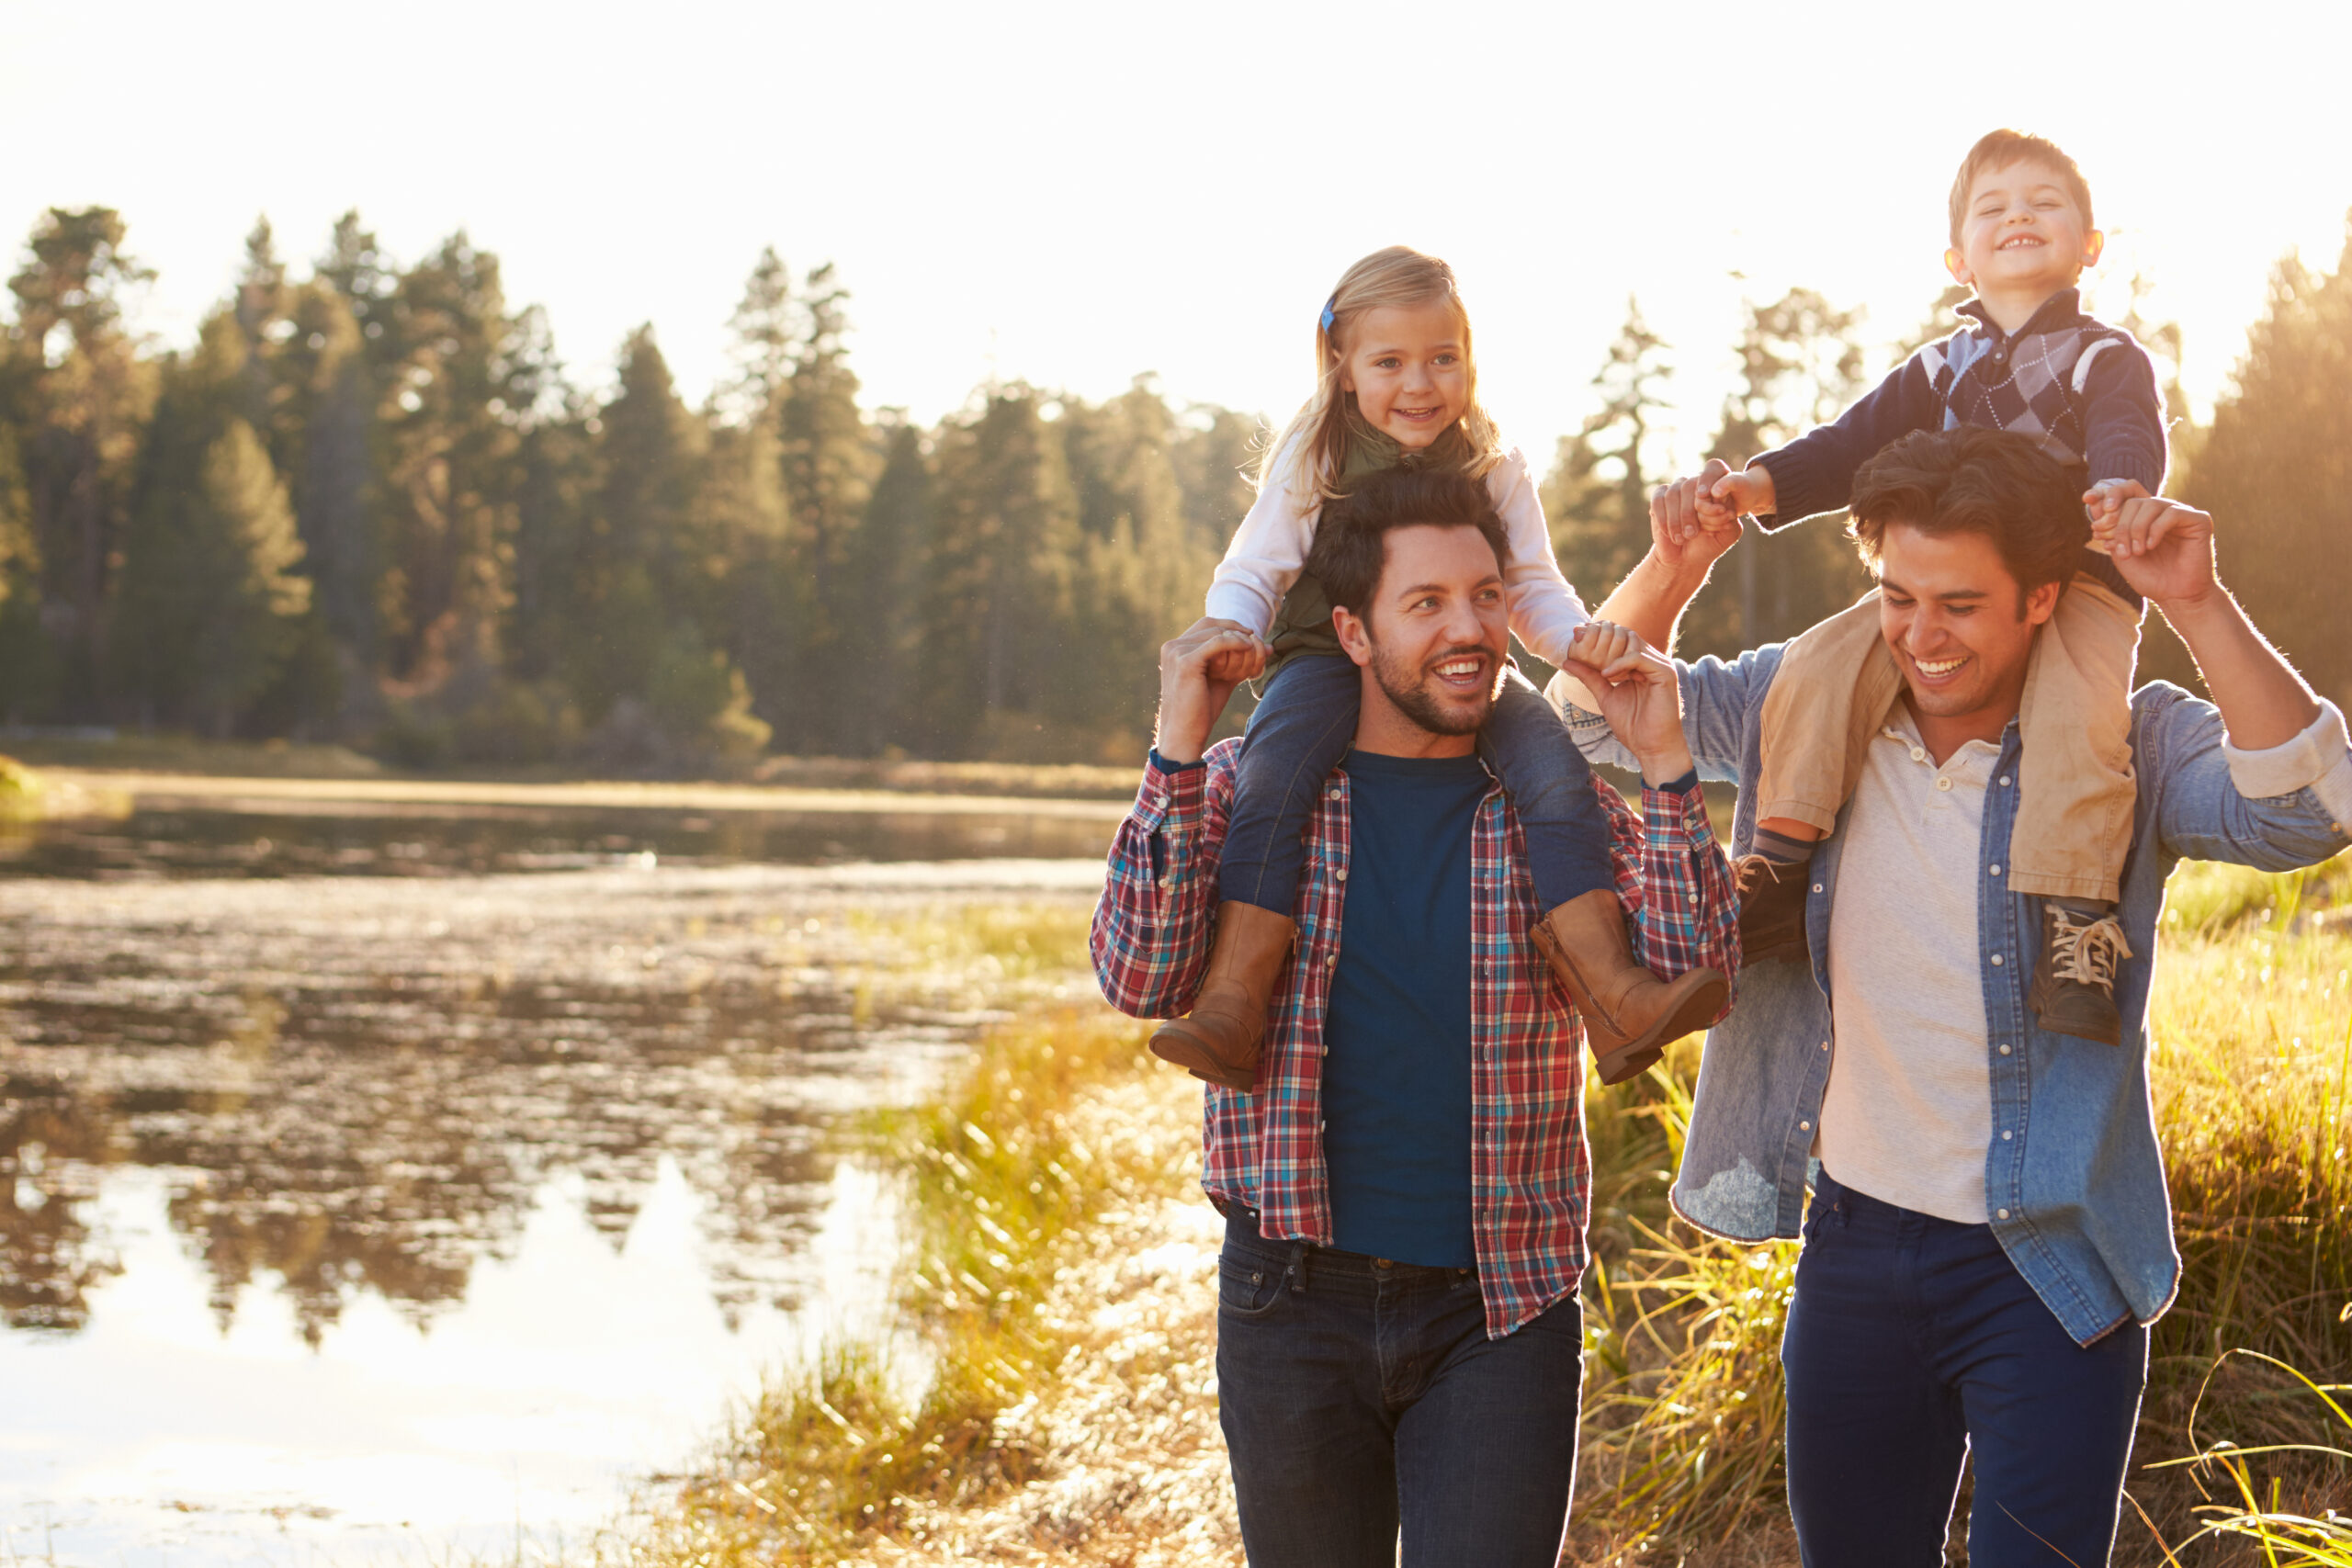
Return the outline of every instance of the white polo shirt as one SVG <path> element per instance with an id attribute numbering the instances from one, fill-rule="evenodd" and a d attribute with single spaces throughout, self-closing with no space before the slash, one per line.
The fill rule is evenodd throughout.
<path id="1" fill-rule="evenodd" d="M 1894 716 L 1871 746 L 1844 829 L 1828 935 L 1834 1055 L 1815 1151 L 1838 1182 L 1888 1203 L 1965 1224 L 1986 1223 L 1985 1168 L 1992 1122 L 1988 1035 L 1978 942 L 1983 813 L 1998 747 L 1969 740 L 1939 767 L 1920 740 L 1907 707 L 1898 704 Z"/>

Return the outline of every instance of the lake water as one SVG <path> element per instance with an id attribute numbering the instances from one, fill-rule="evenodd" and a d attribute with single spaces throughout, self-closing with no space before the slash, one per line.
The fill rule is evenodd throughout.
<path id="1" fill-rule="evenodd" d="M 970 901 L 1088 905 L 1110 824 L 986 817 L 764 819 L 658 813 L 181 811 L 0 840 L 0 1557 L 74 1564 L 335 1563 L 531 1558 L 579 1544 L 650 1480 L 688 1462 L 767 1371 L 888 1313 L 891 1181 L 841 1134 L 845 1117 L 919 1095 L 1011 995 L 986 969 L 925 963 L 892 922 Z"/>

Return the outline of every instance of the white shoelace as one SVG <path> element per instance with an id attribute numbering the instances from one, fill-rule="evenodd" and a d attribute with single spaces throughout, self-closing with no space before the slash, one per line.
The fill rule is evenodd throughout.
<path id="1" fill-rule="evenodd" d="M 2056 977 L 2098 987 L 2111 995 L 2118 962 L 2132 957 L 2118 920 L 2111 914 L 2092 919 L 2059 906 L 2052 906 L 2057 927 L 2052 945 Z"/>

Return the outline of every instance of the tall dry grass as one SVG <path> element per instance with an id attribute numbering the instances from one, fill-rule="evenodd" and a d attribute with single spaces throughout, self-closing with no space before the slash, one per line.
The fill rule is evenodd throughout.
<path id="1" fill-rule="evenodd" d="M 2352 1566 L 2352 1427 L 2343 1424 L 2352 1327 L 2352 932 L 2334 919 L 2352 875 L 2342 863 L 2288 878 L 2195 866 L 2175 882 L 2152 1018 L 2152 1075 L 2186 1266 L 2179 1302 L 2157 1327 L 2118 1563 Z M 1036 1310 L 1106 1213 L 1190 1196 L 1184 1163 L 1165 1144 L 1123 1150 L 1075 1136 L 1080 1104 L 1131 1091 L 1144 1066 L 1134 1025 L 1090 1012 L 1030 1018 L 990 1037 L 963 1085 L 880 1133 L 909 1175 L 910 1258 L 902 1346 L 916 1346 L 925 1376 L 910 1380 L 907 1354 L 849 1347 L 808 1375 L 776 1383 L 627 1557 L 663 1567 L 831 1561 L 888 1534 L 906 1513 L 960 1501 L 981 1508 L 1054 1464 L 1033 1421 L 1003 1421 L 1006 1411 L 1051 1394 L 1071 1333 Z M 1783 1400 L 1777 1349 L 1793 1278 L 1794 1246 L 1740 1247 L 1707 1241 L 1669 1217 L 1664 1196 L 1688 1126 L 1698 1043 L 1683 1042 L 1647 1077 L 1589 1095 L 1595 1174 L 1584 1459 L 1569 1562 L 1727 1565 L 1792 1562 L 1781 1467 Z M 1028 992 L 1078 957 L 1083 925 L 1067 914 L 978 913 L 949 919 L 916 944 L 943 962 L 998 971 Z M 1190 1361 L 1170 1385 L 1204 1386 L 1214 1337 L 1205 1313 L 1171 1356 Z M 1138 1428 L 1205 1419 L 1197 1402 L 1130 1413 Z M 1053 1562 L 1110 1562 L 1077 1537 Z"/>
<path id="2" fill-rule="evenodd" d="M 2184 868 L 2171 887 L 2150 1025 L 2152 1085 L 2185 1269 L 2178 1301 L 2156 1327 L 2117 1563 L 2339 1563 L 2352 1547 L 2352 1469 L 2334 1405 L 2311 1387 L 2343 1384 L 2352 1368 L 2352 931 L 2337 916 L 2352 897 L 2352 860 L 2279 876 L 2206 864 Z M 1680 1155 L 1696 1063 L 1688 1042 L 1645 1077 L 1590 1099 L 1596 1167 L 1595 1269 L 1586 1290 L 1593 1342 L 1585 1428 L 1587 1459 L 1575 1534 L 1579 1562 L 1668 1562 L 1720 1554 L 1724 1541 L 1786 1529 L 1780 1427 L 1785 1414 L 1776 1352 L 1794 1276 L 1795 1247 L 1741 1247 L 1707 1240 L 1665 1214 L 1665 1179 Z M 2265 1540 L 2265 1514 L 2284 1522 Z"/>

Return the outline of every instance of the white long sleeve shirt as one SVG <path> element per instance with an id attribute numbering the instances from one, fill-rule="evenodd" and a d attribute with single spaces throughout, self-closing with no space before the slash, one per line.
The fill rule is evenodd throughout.
<path id="1" fill-rule="evenodd" d="M 1322 509 L 1319 499 L 1302 495 L 1291 483 L 1296 470 L 1286 451 L 1275 468 L 1282 478 L 1263 490 L 1241 523 L 1216 572 L 1206 596 L 1206 614 L 1250 627 L 1261 637 L 1268 633 L 1283 598 L 1304 570 Z M 1510 628 L 1531 651 L 1554 664 L 1563 661 L 1573 630 L 1592 617 L 1558 567 L 1532 472 L 1522 452 L 1514 447 L 1487 478 L 1487 489 L 1503 523 L 1510 554 L 1505 575 Z"/>

